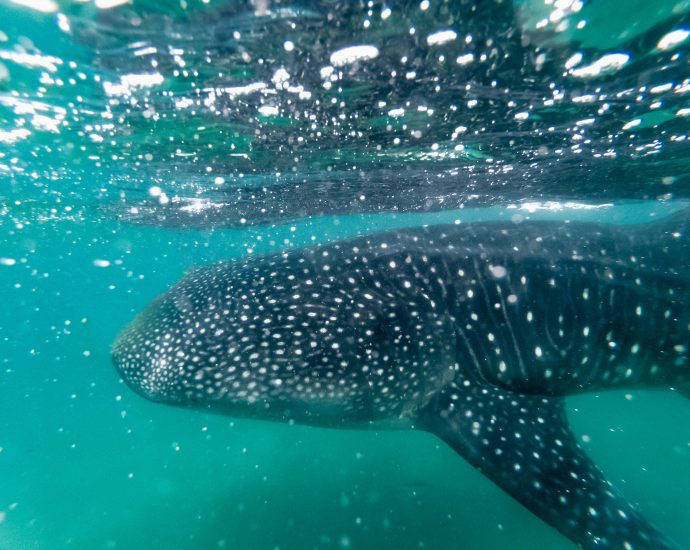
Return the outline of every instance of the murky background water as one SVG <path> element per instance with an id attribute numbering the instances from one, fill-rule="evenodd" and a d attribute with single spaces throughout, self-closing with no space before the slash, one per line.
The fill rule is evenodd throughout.
<path id="1" fill-rule="evenodd" d="M 569 548 L 572 544 L 508 497 L 432 436 L 424 433 L 333 431 L 224 418 L 147 403 L 120 383 L 110 364 L 109 347 L 119 328 L 193 266 L 403 225 L 494 219 L 582 219 L 618 223 L 639 223 L 684 207 L 690 197 L 688 161 L 690 2 L 539 0 L 471 2 L 219 2 L 0 0 L 0 445 L 0 549 L 32 548 Z M 582 396 L 568 400 L 570 421 L 594 460 L 654 524 L 685 546 L 690 546 L 690 404 L 674 393 L 634 391 Z"/>

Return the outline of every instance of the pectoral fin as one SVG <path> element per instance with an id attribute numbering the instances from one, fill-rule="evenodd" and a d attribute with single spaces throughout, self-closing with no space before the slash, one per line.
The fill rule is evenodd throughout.
<path id="1" fill-rule="evenodd" d="M 658 549 L 678 549 L 676 545 L 648 523 L 604 477 L 602 473 L 585 454 L 569 429 L 562 399 L 558 398 L 518 394 L 493 386 L 483 386 L 450 386 L 428 407 L 422 417 L 423 427 L 441 438 L 467 460 L 532 512 L 583 548 Z"/>

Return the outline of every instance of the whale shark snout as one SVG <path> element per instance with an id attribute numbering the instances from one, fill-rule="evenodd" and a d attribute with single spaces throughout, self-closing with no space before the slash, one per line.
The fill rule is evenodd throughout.
<path id="1" fill-rule="evenodd" d="M 183 359 L 187 356 L 183 351 L 183 343 L 174 329 L 175 325 L 181 321 L 180 312 L 164 295 L 153 302 L 118 335 L 111 349 L 112 361 L 117 371 L 128 386 L 145 398 L 158 402 L 177 403 L 184 398 L 183 375 L 189 366 L 185 367 Z"/>
<path id="2" fill-rule="evenodd" d="M 215 273 L 220 268 L 192 271 L 185 279 L 149 304 L 117 337 L 111 351 L 113 364 L 124 381 L 139 394 L 153 401 L 174 405 L 214 408 L 230 387 L 243 374 L 245 383 L 248 376 L 234 367 L 235 351 L 238 347 L 252 348 L 241 327 L 228 341 L 232 328 L 227 324 L 237 313 L 232 297 L 199 289 L 216 288 Z"/>

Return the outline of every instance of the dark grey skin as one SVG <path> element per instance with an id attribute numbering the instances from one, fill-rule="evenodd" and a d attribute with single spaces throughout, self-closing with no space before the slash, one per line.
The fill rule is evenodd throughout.
<path id="1" fill-rule="evenodd" d="M 534 513 L 583 548 L 677 548 L 645 520 L 606 480 L 584 453 L 568 428 L 563 396 L 608 388 L 685 387 L 690 383 L 690 278 L 688 234 L 690 215 L 686 212 L 650 225 L 626 226 L 550 222 L 488 223 L 407 229 L 260 257 L 251 257 L 196 270 L 151 304 L 116 340 L 112 358 L 123 379 L 140 394 L 155 401 L 236 415 L 333 427 L 412 427 L 432 432 Z"/>

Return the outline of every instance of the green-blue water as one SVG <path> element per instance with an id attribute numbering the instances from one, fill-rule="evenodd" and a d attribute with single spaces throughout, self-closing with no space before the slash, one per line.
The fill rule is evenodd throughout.
<path id="1" fill-rule="evenodd" d="M 328 220 L 275 229 L 210 234 L 124 227 L 116 224 L 59 222 L 30 225 L 9 235 L 2 252 L 19 260 L 15 266 L 3 266 L 2 279 L 7 305 L 0 314 L 3 359 L 0 458 L 2 524 L 1 548 L 327 548 L 331 547 L 468 548 L 570 548 L 571 544 L 494 486 L 432 435 L 414 432 L 368 432 L 327 430 L 232 419 L 160 406 L 141 399 L 120 383 L 110 365 L 109 346 L 118 330 L 152 298 L 177 280 L 188 267 L 235 255 L 244 244 L 263 236 L 260 248 L 269 250 L 294 234 L 299 241 L 340 236 L 359 229 L 363 220 Z M 690 428 L 684 420 L 690 411 L 689 402 L 672 393 L 635 391 L 583 396 L 568 401 L 569 417 L 577 434 L 590 436 L 586 447 L 596 461 L 655 524 L 681 542 L 690 541 L 688 496 L 689 492 Z M 107 268 L 93 265 L 98 259 L 112 262 Z"/>
<path id="2" fill-rule="evenodd" d="M 237 111 L 214 118 L 203 110 L 166 112 L 160 96 L 137 90 L 126 100 L 102 93 L 101 81 L 141 72 L 131 51 L 149 42 L 174 46 L 180 35 L 98 20 L 94 6 L 63 3 L 47 14 L 7 1 L 0 2 L 0 549 L 572 548 L 571 542 L 531 514 L 430 434 L 409 431 L 334 431 L 209 415 L 145 402 L 118 379 L 109 359 L 116 332 L 190 268 L 243 255 L 324 242 L 368 231 L 423 223 L 463 223 L 487 219 L 578 219 L 620 224 L 646 222 L 687 205 L 687 45 L 670 50 L 668 56 L 655 50 L 659 37 L 686 25 L 688 3 L 628 3 L 624 18 L 605 2 L 584 3 L 589 24 L 540 39 L 548 62 L 560 67 L 540 83 L 548 90 L 550 78 L 560 78 L 563 62 L 582 49 L 590 61 L 613 51 L 626 51 L 639 63 L 619 78 L 571 83 L 567 97 L 604 92 L 612 98 L 593 124 L 574 125 L 589 116 L 580 103 L 543 105 L 540 87 L 521 64 L 534 64 L 533 50 L 514 66 L 515 107 L 485 105 L 464 113 L 471 129 L 459 150 L 454 116 L 422 121 L 415 105 L 407 107 L 408 127 L 387 139 L 380 129 L 401 122 L 384 112 L 410 101 L 432 103 L 433 78 L 387 90 L 388 106 L 372 113 L 373 91 L 385 84 L 372 71 L 367 89 L 351 74 L 350 96 L 357 105 L 353 123 L 333 130 L 330 111 L 314 109 L 318 126 L 333 132 L 302 147 L 281 149 L 292 135 L 304 132 L 303 120 L 284 104 L 283 119 Z M 266 220 L 246 219 L 249 228 L 178 228 L 175 215 L 158 217 L 157 214 L 138 225 L 121 213 L 147 200 L 156 214 L 160 189 L 167 196 L 215 198 L 220 174 L 228 184 L 290 171 L 311 181 L 315 172 L 398 172 L 401 187 L 416 174 L 431 174 L 446 193 L 460 185 L 451 172 L 510 164 L 525 177 L 505 180 L 497 189 L 471 188 L 488 199 L 478 206 L 453 203 L 451 211 L 435 204 L 430 212 L 389 213 L 387 207 L 362 214 L 360 209 L 322 207 Z M 690 547 L 690 402 L 672 391 L 606 392 L 567 400 L 570 423 L 590 455 L 646 517 L 683 547 Z M 248 84 L 285 49 L 282 34 L 262 65 L 253 58 L 241 66 L 220 48 L 210 54 L 233 79 L 213 86 Z M 376 19 L 370 32 L 360 22 L 368 17 L 366 4 L 350 44 L 375 42 L 400 56 L 408 48 Z M 438 29 L 461 26 L 450 14 L 418 15 L 419 4 L 395 4 L 392 17 L 416 18 L 425 35 Z M 317 3 L 296 5 L 285 21 L 306 22 L 289 37 L 303 50 L 319 25 Z M 541 2 L 516 2 L 511 25 L 521 29 L 554 8 Z M 187 97 L 207 73 L 176 80 L 166 74 L 165 91 Z M 447 108 L 466 83 L 455 71 L 444 72 L 441 84 L 451 87 L 436 110 Z M 7 52 L 38 54 L 64 60 L 56 70 L 19 61 Z M 213 37 L 223 45 L 235 28 L 250 36 L 257 23 L 239 18 Z M 134 3 L 139 11 L 179 12 L 178 4 Z M 615 150 L 619 164 L 599 174 L 600 153 Z M 473 76 L 490 99 L 490 68 Z M 211 72 L 200 47 L 188 64 Z M 313 192 L 324 199 L 343 202 L 319 184 Z M 639 88 L 672 82 L 671 90 L 649 93 Z M 540 154 L 557 176 L 547 179 L 540 172 Z M 62 32 L 58 12 L 71 17 L 71 32 Z M 642 119 L 635 136 L 621 128 L 631 120 Z M 532 126 L 523 127 L 516 113 L 528 108 Z M 490 33 L 491 23 L 475 22 L 472 31 Z M 510 83 L 510 69 L 499 70 L 504 86 Z M 218 131 L 193 138 L 200 126 Z M 570 140 L 583 127 L 592 127 L 581 139 Z M 433 55 L 414 66 L 420 75 Z M 161 116 L 143 115 L 149 103 Z M 540 132 L 554 125 L 555 133 L 546 137 Z M 401 211 L 428 209 L 406 207 L 401 193 Z"/>

